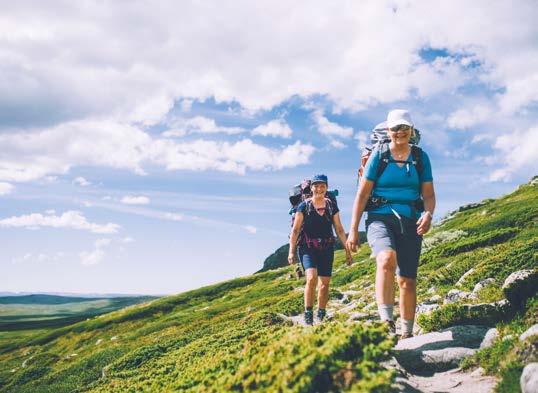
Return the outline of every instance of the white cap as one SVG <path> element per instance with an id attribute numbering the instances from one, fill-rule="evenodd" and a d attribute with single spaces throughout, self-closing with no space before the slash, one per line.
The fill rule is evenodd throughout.
<path id="1" fill-rule="evenodd" d="M 387 119 L 387 128 L 392 128 L 398 125 L 407 125 L 414 128 L 414 125 L 410 115 L 409 111 L 402 109 L 391 110 L 388 114 Z"/>

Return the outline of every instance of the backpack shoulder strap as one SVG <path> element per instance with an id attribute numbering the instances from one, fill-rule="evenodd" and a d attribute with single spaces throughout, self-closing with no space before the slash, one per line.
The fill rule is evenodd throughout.
<path id="1" fill-rule="evenodd" d="M 308 198 L 304 201 L 306 204 L 305 215 L 309 216 L 313 208 L 313 205 L 312 198 Z"/>
<path id="2" fill-rule="evenodd" d="M 333 212 L 333 203 L 331 199 L 332 198 L 326 197 L 325 198 L 326 211 L 328 211 L 329 215 L 329 216 L 332 220 Z"/>
<path id="3" fill-rule="evenodd" d="M 415 145 L 411 145 L 411 152 L 413 163 L 414 164 L 418 174 L 420 182 L 422 182 L 422 177 L 424 166 L 423 168 L 422 154 L 422 150 L 419 146 Z"/>
<path id="4" fill-rule="evenodd" d="M 385 142 L 381 143 L 376 146 L 376 150 L 378 151 L 379 157 L 379 161 L 376 174 L 376 182 L 382 174 L 386 168 L 389 162 L 390 158 L 390 153 L 389 144 Z"/>

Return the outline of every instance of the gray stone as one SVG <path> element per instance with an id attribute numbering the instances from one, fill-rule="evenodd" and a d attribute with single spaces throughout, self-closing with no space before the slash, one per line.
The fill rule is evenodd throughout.
<path id="1" fill-rule="evenodd" d="M 480 345 L 480 349 L 491 347 L 495 341 L 499 338 L 499 333 L 497 329 L 496 328 L 492 328 L 487 331 L 487 332 L 485 336 Z"/>
<path id="2" fill-rule="evenodd" d="M 475 285 L 473 289 L 473 293 L 475 293 L 479 291 L 485 287 L 493 284 L 494 282 L 495 284 L 495 279 L 491 278 L 487 278 L 487 279 L 482 280 Z"/>
<path id="3" fill-rule="evenodd" d="M 438 304 L 421 304 L 417 305 L 416 313 L 419 314 L 429 314 L 440 307 L 440 305 Z"/>
<path id="4" fill-rule="evenodd" d="M 365 320 L 370 318 L 373 317 L 372 315 L 367 313 L 361 312 L 353 312 L 349 314 L 348 322 L 349 321 L 356 321 Z"/>
<path id="5" fill-rule="evenodd" d="M 442 300 L 442 297 L 439 295 L 435 295 L 430 298 L 423 301 L 423 304 L 436 304 Z"/>
<path id="6" fill-rule="evenodd" d="M 474 370 L 471 374 L 471 376 L 476 377 L 480 377 L 484 375 L 485 375 L 485 371 L 482 367 L 478 367 L 478 368 Z"/>
<path id="7" fill-rule="evenodd" d="M 474 273 L 475 269 L 473 268 L 470 269 L 470 270 L 463 274 L 460 278 L 456 283 L 455 285 L 459 287 L 460 287 L 471 274 Z"/>
<path id="8" fill-rule="evenodd" d="M 538 363 L 528 363 L 523 370 L 520 380 L 520 385 L 522 393 L 534 393 L 538 392 Z"/>
<path id="9" fill-rule="evenodd" d="M 465 310 L 466 319 L 472 323 L 480 324 L 492 326 L 497 324 L 500 320 L 508 320 L 514 313 L 514 309 L 506 299 L 500 301 L 491 303 L 468 304 L 463 306 Z"/>
<path id="10" fill-rule="evenodd" d="M 523 341 L 532 336 L 538 335 L 538 324 L 535 324 L 523 333 L 520 335 L 519 340 L 522 341 Z"/>
<path id="11" fill-rule="evenodd" d="M 345 293 L 340 301 L 342 304 L 346 304 L 350 303 L 351 299 L 352 298 L 348 295 L 346 294 Z"/>
<path id="12" fill-rule="evenodd" d="M 429 302 L 433 303 L 437 303 L 441 301 L 442 299 L 443 298 L 439 295 L 436 295 L 432 296 L 429 300 Z"/>
<path id="13" fill-rule="evenodd" d="M 428 373 L 445 371 L 458 366 L 459 362 L 465 357 L 470 356 L 476 352 L 483 340 L 489 328 L 483 326 L 469 325 L 451 327 L 440 332 L 435 332 L 413 337 L 408 339 L 400 340 L 394 349 L 396 358 L 401 366 L 407 371 L 415 373 Z"/>
<path id="14" fill-rule="evenodd" d="M 476 298 L 474 294 L 456 289 L 451 289 L 447 294 L 444 301 L 444 304 L 447 304 L 459 302 L 459 301 L 464 300 Z"/>
<path id="15" fill-rule="evenodd" d="M 527 299 L 533 296 L 538 290 L 538 269 L 533 270 L 527 269 L 529 270 L 521 270 L 510 274 L 503 284 L 502 288 L 505 296 L 514 306 L 519 307 L 523 306 Z"/>
<path id="16" fill-rule="evenodd" d="M 420 376 L 409 374 L 396 379 L 396 389 L 393 391 L 409 393 L 431 393 L 435 392 L 452 393 L 489 393 L 493 392 L 497 382 L 496 378 L 492 376 L 480 375 L 466 372 L 460 369 L 454 369 L 444 372 L 436 373 L 432 375 L 424 376 Z"/>

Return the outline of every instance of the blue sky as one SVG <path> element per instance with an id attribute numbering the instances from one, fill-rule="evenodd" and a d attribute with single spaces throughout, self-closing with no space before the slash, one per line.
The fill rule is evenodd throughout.
<path id="1" fill-rule="evenodd" d="M 505 194 L 538 173 L 538 28 L 535 23 L 538 12 L 533 1 L 507 2 L 369 2 L 320 2 L 274 3 L 165 2 L 158 8 L 148 1 L 130 4 L 89 2 L 82 9 L 74 3 L 20 3 L 4 7 L 0 32 L 0 234 L 2 238 L 0 291 L 103 293 L 175 293 L 259 270 L 266 256 L 286 242 L 289 224 L 287 190 L 303 178 L 322 172 L 329 176 L 330 186 L 340 189 L 339 203 L 345 228 L 349 225 L 361 147 L 373 126 L 384 120 L 389 109 L 408 108 L 422 134 L 421 145 L 431 156 L 438 203 L 436 218 L 463 204 Z"/>

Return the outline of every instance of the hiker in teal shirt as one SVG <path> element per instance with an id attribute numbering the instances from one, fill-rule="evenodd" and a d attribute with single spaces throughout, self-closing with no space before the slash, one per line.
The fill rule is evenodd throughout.
<path id="1" fill-rule="evenodd" d="M 423 151 L 421 151 L 423 167 L 423 171 L 420 177 L 415 166 L 411 164 L 412 157 L 410 150 L 408 156 L 402 161 L 408 161 L 401 166 L 394 164 L 388 165 L 378 180 L 376 174 L 380 159 L 380 154 L 379 150 L 375 150 L 365 166 L 364 175 L 366 179 L 375 183 L 373 191 L 373 195 L 393 201 L 414 201 L 420 198 L 419 188 L 419 183 L 429 182 L 433 182 L 431 166 L 428 155 Z M 369 214 L 394 214 L 392 208 L 399 214 L 412 219 L 418 219 L 417 214 L 408 203 L 397 203 L 385 204 L 376 208 L 369 210 Z"/>
<path id="2" fill-rule="evenodd" d="M 376 299 L 381 320 L 386 322 L 390 333 L 395 334 L 397 329 L 393 318 L 394 298 L 394 280 L 397 273 L 400 293 L 401 338 L 412 337 L 416 303 L 416 281 L 423 235 L 430 229 L 435 203 L 435 196 L 431 166 L 428 155 L 416 146 L 411 146 L 409 142 L 414 132 L 414 126 L 409 111 L 398 109 L 388 113 L 387 125 L 390 142 L 378 144 L 373 150 L 365 166 L 353 207 L 351 227 L 346 244 L 347 250 L 355 252 L 359 246 L 358 227 L 363 212 L 368 211 L 366 226 L 368 242 L 376 259 Z"/>

